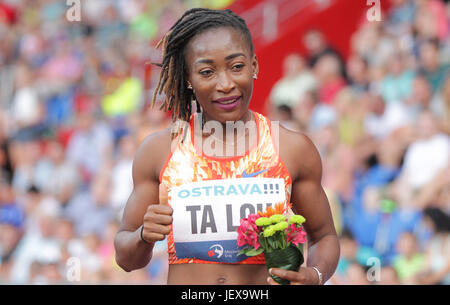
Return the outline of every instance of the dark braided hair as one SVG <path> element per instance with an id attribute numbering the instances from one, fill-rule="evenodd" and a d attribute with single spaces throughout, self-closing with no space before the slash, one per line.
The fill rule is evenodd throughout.
<path id="1" fill-rule="evenodd" d="M 241 31 L 249 44 L 251 53 L 253 54 L 254 48 L 250 32 L 244 20 L 230 10 L 214 10 L 203 8 L 195 8 L 186 11 L 180 19 L 172 26 L 168 32 L 158 44 L 157 48 L 162 45 L 162 52 L 163 60 L 161 64 L 156 64 L 162 68 L 158 83 L 155 89 L 152 100 L 152 107 L 154 106 L 157 94 L 165 93 L 165 97 L 160 109 L 167 111 L 173 110 L 172 115 L 173 121 L 180 119 L 187 122 L 192 112 L 192 101 L 195 100 L 194 92 L 188 88 L 186 79 L 187 73 L 187 66 L 185 60 L 185 48 L 189 41 L 195 36 L 209 29 L 223 27 L 230 27 Z M 200 112 L 200 107 L 197 101 L 197 112 Z"/>

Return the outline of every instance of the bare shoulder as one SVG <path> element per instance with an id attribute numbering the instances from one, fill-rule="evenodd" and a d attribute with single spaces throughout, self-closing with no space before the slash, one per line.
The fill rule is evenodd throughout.
<path id="1" fill-rule="evenodd" d="M 280 148 L 282 145 L 286 145 L 292 149 L 298 152 L 302 150 L 306 150 L 311 149 L 314 145 L 308 136 L 304 133 L 288 129 L 282 125 L 281 124 L 279 129 L 280 135 Z"/>
<path id="2" fill-rule="evenodd" d="M 316 178 L 320 179 L 321 175 L 322 167 L 320 156 L 316 147 L 312 141 L 306 134 L 288 129 L 280 125 L 279 132 L 279 148 L 280 156 L 288 169 L 293 180 L 309 177 L 310 178 Z"/>
<path id="3" fill-rule="evenodd" d="M 136 152 L 133 164 L 133 179 L 137 180 L 142 179 L 151 179 L 157 181 L 159 178 L 159 172 L 162 168 L 168 155 L 170 154 L 171 142 L 171 128 L 169 127 L 160 131 L 152 133 L 145 138 L 139 146 Z"/>

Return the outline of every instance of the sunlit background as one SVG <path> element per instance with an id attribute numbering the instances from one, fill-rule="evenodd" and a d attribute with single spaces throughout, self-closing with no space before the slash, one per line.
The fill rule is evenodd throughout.
<path id="1" fill-rule="evenodd" d="M 337 271 L 327 284 L 450 284 L 450 77 L 450 2 L 442 0 L 271 0 L 164 1 L 160 0 L 3 0 L 0 7 L 0 283 L 34 284 L 59 283 L 69 284 L 88 283 L 164 284 L 167 276 L 167 249 L 165 241 L 157 243 L 151 263 L 144 269 L 126 273 L 114 262 L 113 239 L 121 220 L 122 212 L 132 188 L 131 167 L 136 148 L 147 135 L 170 125 L 170 115 L 148 107 L 160 70 L 148 63 L 162 60 L 155 45 L 185 10 L 193 7 L 230 8 L 245 19 L 253 35 L 260 71 L 250 108 L 283 123 L 286 127 L 303 132 L 311 138 L 320 152 L 323 163 L 323 181 L 331 206 L 335 225 L 341 241 L 341 257 Z"/>

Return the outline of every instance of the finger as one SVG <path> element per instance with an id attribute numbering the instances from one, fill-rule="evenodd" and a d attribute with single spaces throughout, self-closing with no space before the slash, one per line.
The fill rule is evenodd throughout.
<path id="1" fill-rule="evenodd" d="M 159 188 L 159 204 L 162 205 L 168 205 L 168 192 L 166 186 L 162 183 L 160 183 Z"/>
<path id="2" fill-rule="evenodd" d="M 157 214 L 159 218 L 159 215 L 166 215 L 171 216 L 173 213 L 173 209 L 168 205 L 150 205 L 148 209 L 149 213 L 156 214 Z M 155 220 L 154 216 L 152 219 Z"/>
<path id="3" fill-rule="evenodd" d="M 304 283 L 306 279 L 301 270 L 302 270 L 301 268 L 298 272 L 286 270 L 279 268 L 273 268 L 269 269 L 269 271 L 270 275 L 271 274 L 287 280 L 291 281 L 292 284 L 294 284 L 293 282 L 297 282 L 296 284 L 299 284 Z"/>
<path id="4" fill-rule="evenodd" d="M 150 242 L 161 241 L 165 239 L 166 235 L 158 233 L 146 233 L 144 232 L 143 234 L 144 240 Z"/>
<path id="5" fill-rule="evenodd" d="M 158 218 L 153 221 L 153 223 L 163 225 L 171 225 L 173 221 L 173 219 L 170 212 L 170 214 L 162 214 L 158 215 Z"/>
<path id="6" fill-rule="evenodd" d="M 166 235 L 170 233 L 170 226 L 166 225 L 157 224 L 155 223 L 151 223 L 153 224 L 144 225 L 144 232 L 154 233 Z"/>
<path id="7" fill-rule="evenodd" d="M 276 282 L 273 278 L 269 276 L 267 279 L 267 282 L 271 285 L 280 285 L 280 284 Z"/>

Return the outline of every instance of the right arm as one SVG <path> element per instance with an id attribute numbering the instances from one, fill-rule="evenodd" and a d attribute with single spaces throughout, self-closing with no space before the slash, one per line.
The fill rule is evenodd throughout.
<path id="1" fill-rule="evenodd" d="M 114 243 L 116 254 L 116 261 L 119 266 L 127 272 L 145 267 L 152 258 L 152 252 L 155 242 L 159 240 L 164 240 L 165 236 L 169 233 L 169 226 L 172 221 L 172 209 L 166 204 L 159 204 L 159 180 L 158 165 L 162 158 L 157 156 L 161 154 L 162 141 L 158 140 L 159 136 L 149 136 L 137 151 L 133 164 L 133 179 L 134 187 L 125 207 L 121 225 L 115 238 Z M 142 224 L 144 229 L 143 235 L 146 242 L 141 239 L 140 232 Z"/>

